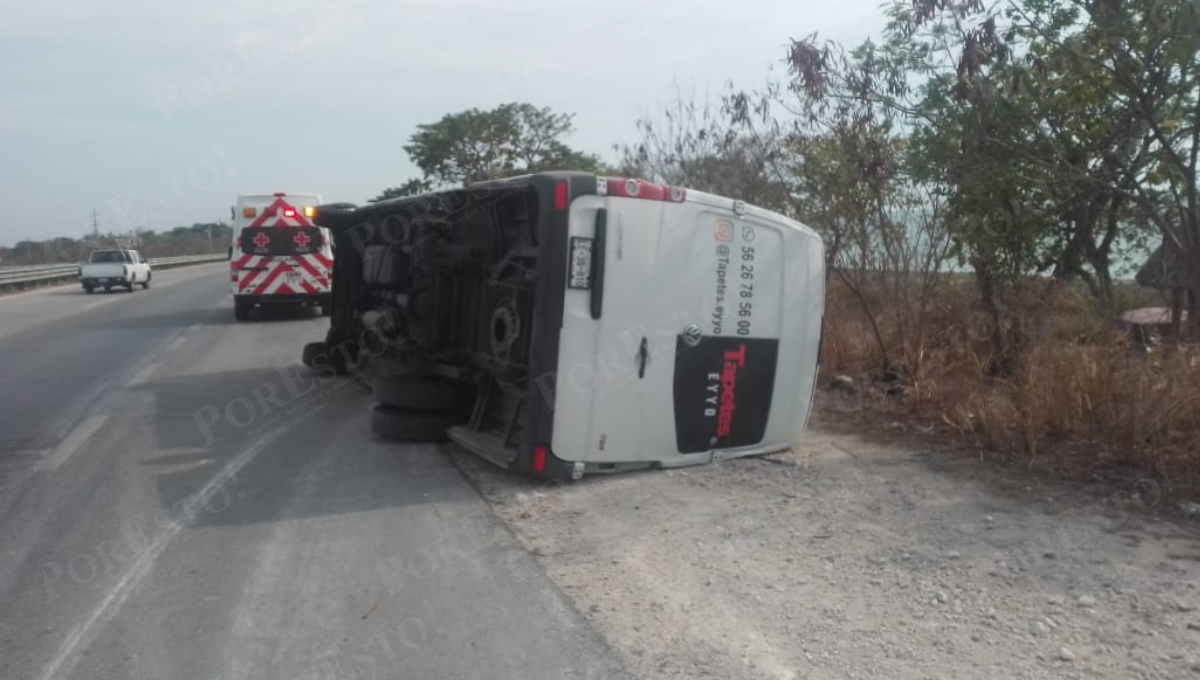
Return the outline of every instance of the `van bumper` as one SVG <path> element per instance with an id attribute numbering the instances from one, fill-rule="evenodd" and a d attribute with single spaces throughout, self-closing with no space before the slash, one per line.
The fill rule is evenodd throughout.
<path id="1" fill-rule="evenodd" d="M 269 295 L 247 295 L 237 294 L 233 296 L 236 304 L 250 306 L 287 305 L 305 304 L 326 306 L 331 304 L 332 296 L 328 291 L 321 293 L 316 293 Z"/>

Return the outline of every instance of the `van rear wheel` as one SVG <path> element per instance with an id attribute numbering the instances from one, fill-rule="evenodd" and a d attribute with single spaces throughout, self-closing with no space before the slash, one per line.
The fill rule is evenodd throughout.
<path id="1" fill-rule="evenodd" d="M 465 418 L 454 413 L 415 411 L 394 408 L 379 403 L 372 405 L 371 418 L 371 426 L 374 433 L 383 438 L 396 441 L 419 443 L 443 442 L 448 440 L 447 430 L 452 426 L 464 422 Z"/>
<path id="2" fill-rule="evenodd" d="M 382 374 L 373 381 L 372 392 L 376 401 L 389 407 L 421 411 L 462 410 L 470 404 L 470 388 L 462 383 L 436 378 L 417 378 Z"/>

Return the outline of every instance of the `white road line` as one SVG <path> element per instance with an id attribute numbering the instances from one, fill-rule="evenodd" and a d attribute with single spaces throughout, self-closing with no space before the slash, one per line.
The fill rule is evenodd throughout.
<path id="1" fill-rule="evenodd" d="M 181 335 L 170 342 L 165 349 L 166 352 L 173 352 L 177 350 L 185 344 L 187 340 L 186 335 Z"/>
<path id="2" fill-rule="evenodd" d="M 112 588 L 83 623 L 71 633 L 50 662 L 39 676 L 39 680 L 51 680 L 68 677 L 78 662 L 78 653 L 88 647 L 107 623 L 117 614 L 130 595 L 150 572 L 159 557 L 179 534 L 190 526 L 186 520 L 174 522 L 159 535 L 151 545 L 140 554 L 132 567 Z M 226 464 L 208 484 L 182 502 L 181 514 L 185 519 L 199 516 L 203 505 L 240 470 L 290 427 L 291 423 L 270 433 Z"/>
<path id="3" fill-rule="evenodd" d="M 57 446 L 52 454 L 39 465 L 39 470 L 46 471 L 51 471 L 55 470 L 68 460 L 83 443 L 102 427 L 109 417 L 108 415 L 94 415 L 87 418 L 77 427 Z"/>
<path id="4" fill-rule="evenodd" d="M 161 364 L 153 362 L 148 364 L 141 369 L 134 375 L 129 384 L 131 386 L 135 386 L 143 384 L 160 368 Z"/>

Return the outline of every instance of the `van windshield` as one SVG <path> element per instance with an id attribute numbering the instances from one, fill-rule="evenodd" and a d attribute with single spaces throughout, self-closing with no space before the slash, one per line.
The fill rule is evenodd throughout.
<path id="1" fill-rule="evenodd" d="M 240 246 L 243 253 L 255 255 L 286 256 L 316 252 L 322 247 L 322 236 L 320 230 L 314 227 L 259 227 L 243 229 L 240 238 Z"/>

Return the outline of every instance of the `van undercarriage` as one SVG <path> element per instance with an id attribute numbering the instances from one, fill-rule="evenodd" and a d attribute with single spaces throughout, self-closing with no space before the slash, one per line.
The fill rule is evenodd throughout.
<path id="1" fill-rule="evenodd" d="M 534 377 L 553 370 L 558 317 L 544 307 L 561 306 L 562 295 L 547 294 L 540 266 L 549 245 L 543 240 L 545 192 L 536 179 L 503 181 L 357 207 L 341 204 L 319 207 L 314 222 L 331 230 L 335 245 L 331 327 L 324 342 L 306 346 L 304 362 L 311 367 L 343 373 L 366 368 L 373 387 L 372 426 L 378 435 L 401 441 L 440 441 L 448 438 L 506 468 L 532 455 L 534 440 L 547 441 L 529 426 L 548 427 L 553 397 L 530 406 L 530 397 L 536 390 Z"/>

